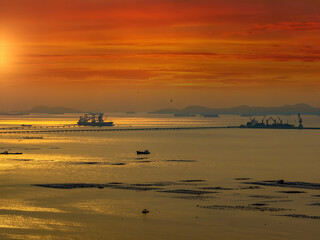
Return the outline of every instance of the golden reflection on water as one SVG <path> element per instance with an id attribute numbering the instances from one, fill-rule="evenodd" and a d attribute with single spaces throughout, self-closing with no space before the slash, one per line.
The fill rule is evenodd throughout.
<path id="1" fill-rule="evenodd" d="M 49 126 L 63 124 L 76 124 L 76 122 L 68 120 L 64 121 L 60 119 L 58 120 L 48 120 L 30 119 L 6 119 L 8 120 L 3 120 L 0 122 L 2 126 L 3 125 L 9 125 L 7 126 L 15 125 L 13 126 L 19 125 L 17 126 L 26 125 L 45 125 Z M 26 127 L 25 129 L 27 129 Z"/>
<path id="2" fill-rule="evenodd" d="M 39 240 L 37 239 L 43 240 L 47 240 L 60 239 L 58 240 L 65 239 L 71 239 L 69 238 L 61 238 L 59 237 L 55 238 L 54 239 L 52 235 L 42 236 L 44 235 L 30 235 L 22 234 L 24 235 L 12 234 L 7 234 L 5 235 L 9 238 L 7 239 L 24 240 Z"/>
<path id="3" fill-rule="evenodd" d="M 199 116 L 194 117 L 190 118 L 179 117 L 175 117 L 171 114 L 148 114 L 142 113 L 134 115 L 135 116 L 124 114 L 116 114 L 116 113 L 106 119 L 106 121 L 111 121 L 115 123 L 115 127 L 132 127 L 171 126 L 195 126 L 208 125 L 221 126 L 226 124 L 226 121 L 230 125 L 234 120 L 235 116 L 224 116 L 224 118 L 206 118 Z M 15 127 L 23 125 L 32 125 L 32 127 L 37 126 L 39 127 L 44 126 L 72 125 L 77 124 L 78 118 L 79 120 L 79 115 L 70 115 L 66 114 L 62 115 L 43 115 L 28 115 L 12 117 L 5 116 L 7 117 L 2 116 L 0 123 L 1 126 L 8 127 Z M 238 126 L 241 123 L 237 122 Z"/>
<path id="4" fill-rule="evenodd" d="M 40 146 L 49 144 L 51 145 L 55 144 L 76 143 L 86 143 L 90 140 L 90 143 L 111 143 L 111 142 L 115 143 L 123 140 L 105 136 L 100 138 L 95 135 L 94 136 L 86 135 L 87 136 L 75 135 L 70 137 L 70 135 L 64 136 L 58 133 L 42 134 L 34 134 L 25 133 L 21 134 L 12 134 L 8 135 L 4 134 L 0 134 L 0 143 L 5 144 L 11 144 L 12 147 L 22 147 L 27 146 L 29 147 L 35 145 Z M 26 137 L 37 137 L 34 139 L 23 139 Z M 38 137 L 43 137 L 40 139 L 35 139 Z M 3 145 L 0 149 L 3 149 L 5 145 Z M 141 141 L 141 139 L 137 139 L 137 141 Z"/>
<path id="5" fill-rule="evenodd" d="M 14 164 L 8 163 L 6 163 L 0 162 L 0 171 L 7 171 L 15 169 Z"/>
<path id="6" fill-rule="evenodd" d="M 177 230 L 172 224 L 172 220 L 187 224 L 192 223 L 191 228 L 184 227 L 177 231 L 177 238 L 200 239 L 203 235 L 192 234 L 198 226 L 202 227 L 200 233 L 208 232 L 209 239 L 217 236 L 211 227 L 219 224 L 232 233 L 249 232 L 258 240 L 261 232 L 266 232 L 265 221 L 269 219 L 268 213 L 220 212 L 196 208 L 196 204 L 208 205 L 213 204 L 249 204 L 257 202 L 247 195 L 259 190 L 263 194 L 275 195 L 275 189 L 248 190 L 239 192 L 227 191 L 202 200 L 193 199 L 188 196 L 176 196 L 158 192 L 137 193 L 126 190 L 96 189 L 49 189 L 41 188 L 31 185 L 45 183 L 102 183 L 115 182 L 132 183 L 166 182 L 193 179 L 206 179 L 209 186 L 231 187 L 240 183 L 233 181 L 237 177 L 250 177 L 263 180 L 274 179 L 288 179 L 314 182 L 318 181 L 318 159 L 319 153 L 318 132 L 310 131 L 249 131 L 242 129 L 226 129 L 224 130 L 199 131 L 115 132 L 96 132 L 35 134 L 0 134 L 1 152 L 11 148 L 10 152 L 23 152 L 23 155 L 0 155 L 0 172 L 1 184 L 0 194 L 4 194 L 5 198 L 0 201 L 0 240 L 3 236 L 14 239 L 60 239 L 61 235 L 72 238 L 65 230 L 69 230 L 78 233 L 82 229 L 93 235 L 98 228 L 102 237 L 109 233 L 105 219 L 109 219 L 111 224 L 117 220 L 128 223 L 125 228 L 137 230 L 136 226 L 140 227 L 145 235 L 145 225 L 150 219 L 163 220 L 163 227 L 152 222 L 149 239 L 156 239 L 152 229 L 162 233 Z M 316 220 L 281 219 L 285 224 L 273 229 L 268 228 L 270 238 L 282 232 L 285 225 L 294 234 L 308 227 L 311 231 L 305 231 L 308 239 L 316 239 Z M 305 205 L 316 199 L 310 196 L 317 194 L 309 192 L 304 195 L 289 196 L 293 203 L 271 203 L 275 206 L 297 209 L 297 213 L 313 215 L 318 215 L 316 207 Z M 133 121 L 153 125 L 161 124 L 165 119 L 141 119 L 137 118 Z M 145 159 L 139 158 L 135 151 L 140 150 L 149 149 L 152 154 Z M 120 235 L 124 232 L 123 225 L 117 229 L 117 221 L 112 227 Z M 150 208 L 150 215 L 141 215 L 142 208 Z M 43 139 L 23 139 L 24 136 L 43 136 Z M 186 188 L 180 185 L 164 188 L 169 189 Z M 270 223 L 277 222 L 277 218 L 270 215 Z M 141 235 L 133 235 L 129 238 L 141 240 Z M 189 228 L 192 237 L 183 237 Z M 169 124 L 175 125 L 179 119 L 174 119 Z M 159 235 L 158 239 L 166 238 L 170 235 Z M 230 228 L 230 223 L 235 223 L 234 230 Z M 78 223 L 71 221 L 78 221 L 84 224 L 80 228 Z M 296 229 L 294 221 L 300 222 Z M 185 120 L 189 125 L 194 120 Z M 184 162 L 184 160 L 194 160 L 194 162 Z M 85 235 L 76 239 L 86 239 Z M 125 165 L 112 165 L 124 162 Z M 157 215 L 156 208 L 162 211 Z M 76 216 L 78 220 L 69 220 Z M 240 237 L 237 239 L 254 239 L 248 238 Z M 130 119 L 123 119 L 123 124 Z M 257 228 L 250 226 L 255 223 Z M 143 222 L 136 221 L 143 218 Z M 32 229 L 27 231 L 18 229 Z"/>
<path id="7" fill-rule="evenodd" d="M 92 214 L 104 214 L 109 215 L 122 216 L 131 217 L 141 215 L 141 213 L 140 212 L 132 213 L 135 212 L 130 210 L 137 208 L 136 207 L 132 201 L 126 200 L 118 201 L 120 200 L 112 200 L 108 199 L 100 200 L 96 199 L 96 200 L 81 201 L 81 202 L 74 204 L 70 206 L 69 207 L 81 209 L 82 210 L 88 212 Z"/>
<path id="8" fill-rule="evenodd" d="M 79 226 L 79 224 L 77 223 L 72 222 L 60 221 L 49 219 L 43 219 L 39 218 L 20 215 L 19 215 L 0 214 L 0 228 L 22 229 L 38 229 L 51 230 L 55 230 L 64 231 L 69 230 L 70 227 Z"/>
<path id="9" fill-rule="evenodd" d="M 61 213 L 66 212 L 56 208 L 50 208 L 35 206 L 31 202 L 27 201 L 20 200 L 14 199 L 1 199 L 0 202 L 0 210 L 12 210 L 16 211 L 35 212 L 50 212 Z"/>

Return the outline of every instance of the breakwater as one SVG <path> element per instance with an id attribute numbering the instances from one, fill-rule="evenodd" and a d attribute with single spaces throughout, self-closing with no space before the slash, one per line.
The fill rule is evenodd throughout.
<path id="1" fill-rule="evenodd" d="M 42 127 L 38 129 L 31 129 L 33 130 L 25 129 L 17 129 L 13 130 L 13 129 L 0 130 L 0 134 L 13 134 L 46 133 L 66 133 L 89 132 L 104 132 L 139 131 L 155 131 L 178 130 L 198 130 L 221 129 L 253 129 L 257 130 L 262 129 L 267 129 L 265 128 L 250 128 L 235 126 L 223 126 L 219 127 L 215 126 L 197 126 L 193 127 L 143 127 L 139 128 L 133 127 L 120 128 L 122 127 L 102 128 L 95 128 L 97 127 L 82 129 L 62 128 L 58 129 Z M 280 130 L 320 130 L 320 127 L 308 127 L 306 128 L 277 129 Z M 274 129 L 278 128 L 268 128 L 268 130 Z"/>

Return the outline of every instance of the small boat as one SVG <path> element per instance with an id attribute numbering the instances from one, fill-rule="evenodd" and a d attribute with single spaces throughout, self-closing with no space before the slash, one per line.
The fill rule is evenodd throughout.
<path id="1" fill-rule="evenodd" d="M 217 118 L 220 116 L 218 114 L 210 113 L 205 113 L 201 114 L 203 117 L 212 118 Z"/>
<path id="2" fill-rule="evenodd" d="M 149 212 L 149 210 L 145 209 L 141 212 L 144 214 L 150 213 Z"/>
<path id="3" fill-rule="evenodd" d="M 196 115 L 197 114 L 189 113 L 175 113 L 174 116 L 177 117 L 195 117 Z"/>
<path id="4" fill-rule="evenodd" d="M 30 137 L 26 136 L 28 137 L 23 137 L 23 139 L 43 139 L 43 137 Z"/>
<path id="5" fill-rule="evenodd" d="M 5 152 L 1 152 L 0 154 L 8 155 L 11 154 L 23 154 L 19 152 L 14 153 L 10 153 L 7 151 L 3 151 Z"/>
<path id="6" fill-rule="evenodd" d="M 140 154 L 149 154 L 151 153 L 147 150 L 143 151 L 137 151 L 138 156 Z"/>

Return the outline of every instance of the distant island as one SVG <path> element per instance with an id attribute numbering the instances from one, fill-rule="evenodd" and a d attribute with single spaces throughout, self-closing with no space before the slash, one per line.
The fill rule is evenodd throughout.
<path id="1" fill-rule="evenodd" d="M 256 115 L 254 116 L 273 115 L 294 115 L 300 113 L 306 115 L 320 115 L 320 108 L 316 108 L 309 105 L 302 103 L 292 105 L 287 105 L 276 107 L 253 107 L 245 105 L 238 106 L 229 108 L 211 108 L 200 106 L 189 106 L 185 108 L 181 109 L 177 109 L 171 108 L 162 109 L 152 112 L 148 112 L 151 114 L 230 114 L 246 116 L 251 116 Z"/>

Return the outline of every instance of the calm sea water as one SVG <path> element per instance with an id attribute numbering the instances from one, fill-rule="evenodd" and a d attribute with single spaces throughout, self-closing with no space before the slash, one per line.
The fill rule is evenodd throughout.
<path id="1" fill-rule="evenodd" d="M 274 187 L 248 188 L 247 181 L 280 180 L 319 183 L 320 161 L 320 130 L 217 129 L 207 130 L 96 132 L 34 134 L 0 134 L 0 151 L 23 152 L 23 155 L 0 155 L 0 239 L 236 239 L 319 239 L 320 230 L 319 226 L 320 220 L 310 216 L 320 216 L 320 190 L 282 188 Z M 174 126 L 235 126 L 246 122 L 247 118 L 235 116 L 222 116 L 218 118 L 175 118 L 168 115 L 127 114 L 110 114 L 109 119 L 115 122 L 115 127 Z M 2 128 L 16 127 L 22 124 L 31 124 L 37 127 L 55 126 L 61 124 L 74 124 L 77 120 L 77 115 L 29 115 L 12 117 L 2 116 L 0 122 Z M 122 188 L 96 188 L 61 189 L 38 187 L 33 184 L 78 183 L 104 184 L 117 181 Z M 271 208 L 287 209 L 283 211 L 274 211 L 245 208 L 239 208 L 235 206 L 251 206 L 257 203 L 262 203 Z M 304 119 L 304 126 L 320 127 L 320 117 L 307 115 Z M 136 151 L 147 149 L 151 152 L 150 156 L 137 156 Z M 211 209 L 203 206 L 233 206 L 235 208 Z M 296 116 L 284 117 L 284 119 L 296 124 Z M 154 188 L 147 191 L 139 191 L 132 186 Z M 189 191 L 208 191 L 213 193 L 198 195 Z M 282 190 L 298 190 L 302 193 L 283 193 Z M 305 217 L 278 216 L 279 215 L 298 214 Z M 43 137 L 43 139 L 23 139 L 27 137 Z M 149 210 L 148 214 L 140 213 L 145 208 Z M 234 178 L 251 178 L 247 180 L 238 180 Z"/>

